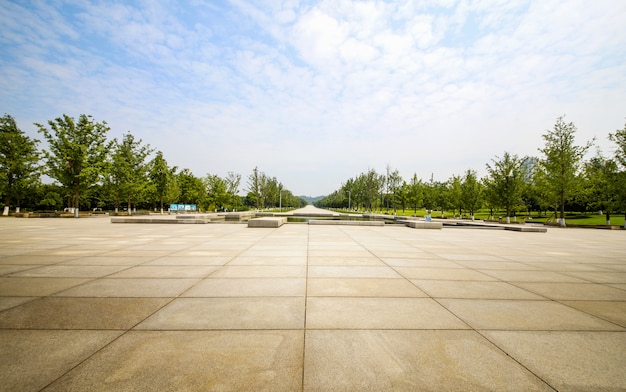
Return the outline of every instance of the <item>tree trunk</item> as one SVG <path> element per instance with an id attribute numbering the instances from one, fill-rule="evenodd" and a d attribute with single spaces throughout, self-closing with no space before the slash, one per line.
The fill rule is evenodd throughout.
<path id="1" fill-rule="evenodd" d="M 606 214 L 606 224 L 608 227 L 611 223 L 610 222 L 610 213 L 607 209 Z"/>
<path id="2" fill-rule="evenodd" d="M 9 210 L 11 208 L 7 205 L 5 205 L 3 210 L 3 214 L 1 215 L 6 216 L 10 215 L 9 214 Z"/>

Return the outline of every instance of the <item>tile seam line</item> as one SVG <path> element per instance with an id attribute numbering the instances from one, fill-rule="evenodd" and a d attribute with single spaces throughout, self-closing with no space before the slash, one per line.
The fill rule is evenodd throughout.
<path id="1" fill-rule="evenodd" d="M 309 269 L 310 252 L 311 234 L 311 226 L 307 224 L 306 229 L 307 240 L 306 243 L 306 262 L 305 273 L 304 304 L 303 325 L 302 334 L 303 338 L 302 349 L 302 365 L 301 380 L 300 391 L 305 391 L 305 377 L 306 371 L 305 367 L 306 361 L 306 346 L 307 324 L 307 313 L 308 291 L 308 287 L 309 277 L 308 273 Z"/>

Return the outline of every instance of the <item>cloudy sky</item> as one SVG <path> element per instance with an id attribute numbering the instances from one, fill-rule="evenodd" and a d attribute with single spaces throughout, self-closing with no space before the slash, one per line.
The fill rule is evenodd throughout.
<path id="1" fill-rule="evenodd" d="M 129 131 L 163 153 L 170 164 L 191 169 L 195 175 L 240 173 L 244 183 L 254 167 L 276 178 L 295 194 L 316 196 L 334 191 L 347 179 L 371 168 L 383 173 L 388 165 L 407 179 L 417 172 L 419 177 L 443 180 L 472 168 L 483 175 L 485 164 L 506 152 L 534 156 L 543 144 L 541 136 L 562 115 L 577 126 L 580 145 L 594 137 L 607 156 L 611 149 L 607 134 L 625 126 L 626 103 L 626 1 L 606 0 L 514 0 L 300 1 L 296 0 L 246 1 L 97 1 L 83 0 L 0 1 L 0 111 L 13 115 L 23 131 L 39 137 L 32 122 L 44 123 L 63 114 L 78 117 L 82 112 L 111 125 L 111 139 Z"/>

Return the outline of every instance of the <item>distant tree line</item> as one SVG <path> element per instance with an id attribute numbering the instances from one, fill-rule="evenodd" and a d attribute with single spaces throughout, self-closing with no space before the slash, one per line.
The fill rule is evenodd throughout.
<path id="1" fill-rule="evenodd" d="M 538 149 L 539 155 L 522 157 L 506 152 L 501 156 L 497 156 L 486 165 L 487 176 L 479 179 L 476 171 L 469 169 L 463 174 L 453 176 L 446 181 L 424 180 L 415 173 L 409 179 L 403 179 L 397 170 L 392 170 L 389 165 L 383 174 L 372 169 L 346 181 L 334 192 L 315 203 L 317 207 L 374 211 L 399 211 L 425 209 L 428 216 L 434 210 L 441 212 L 452 211 L 460 216 L 466 214 L 472 220 L 477 209 L 488 208 L 493 219 L 494 211 L 505 212 L 507 222 L 519 212 L 554 212 L 554 216 L 561 226 L 565 226 L 565 211 L 603 211 L 608 225 L 613 213 L 626 213 L 626 127 L 609 134 L 608 139 L 614 143 L 615 149 L 613 156 L 605 158 L 599 150 L 588 162 L 583 159 L 593 144 L 593 140 L 583 145 L 575 145 L 574 137 L 577 129 L 573 123 L 566 123 L 563 117 L 559 117 L 552 128 L 543 134 L 544 146 Z"/>
<path id="2" fill-rule="evenodd" d="M 275 208 L 280 207 L 294 208 L 306 205 L 306 201 L 294 195 L 274 177 L 270 177 L 255 167 L 247 182 L 246 196 L 240 196 L 241 175 L 230 171 L 225 178 L 211 173 L 202 178 L 196 176 L 189 170 L 169 165 L 162 152 L 154 149 L 128 132 L 120 139 L 106 139 L 110 129 L 105 121 L 97 122 L 91 116 L 82 114 L 77 119 L 64 115 L 45 124 L 35 124 L 46 142 L 47 148 L 39 150 L 39 140 L 28 137 L 17 125 L 13 117 L 7 114 L 0 119 L 0 194 L 4 205 L 3 214 L 7 215 L 11 209 L 48 211 L 69 210 L 77 216 L 79 210 L 101 209 L 114 211 L 125 210 L 130 214 L 138 209 L 164 211 L 170 203 L 194 204 L 203 211 Z M 53 181 L 47 184 L 41 180 L 47 177 Z"/>

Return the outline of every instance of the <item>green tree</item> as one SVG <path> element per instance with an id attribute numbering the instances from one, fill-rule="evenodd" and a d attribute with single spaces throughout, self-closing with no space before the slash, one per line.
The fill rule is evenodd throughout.
<path id="1" fill-rule="evenodd" d="M 462 213 L 464 204 L 463 200 L 462 185 L 462 178 L 457 175 L 453 175 L 451 179 L 448 182 L 448 193 L 451 205 L 453 209 L 458 208 L 459 213 L 459 217 L 462 218 Z"/>
<path id="2" fill-rule="evenodd" d="M 624 228 L 626 228 L 626 124 L 623 129 L 619 130 L 614 133 L 609 134 L 609 139 L 617 145 L 614 153 L 615 159 L 619 167 L 618 172 L 616 175 L 615 183 L 616 191 L 616 201 L 617 203 L 625 214 L 625 219 Z"/>
<path id="3" fill-rule="evenodd" d="M 113 140 L 114 151 L 112 155 L 110 170 L 110 174 L 114 179 L 112 182 L 116 188 L 115 194 L 124 199 L 127 203 L 127 211 L 130 216 L 132 213 L 132 201 L 134 200 L 136 204 L 144 195 L 147 187 L 148 179 L 148 163 L 146 159 L 153 151 L 149 145 L 143 145 L 141 139 L 136 140 L 130 132 L 123 136 L 121 143 L 116 139 Z"/>
<path id="4" fill-rule="evenodd" d="M 492 160 L 493 165 L 487 164 L 487 171 L 490 178 L 487 183 L 490 188 L 489 195 L 497 201 L 498 206 L 505 208 L 506 212 L 506 222 L 510 223 L 511 212 L 515 211 L 517 207 L 523 204 L 522 195 L 525 184 L 525 179 L 527 176 L 524 170 L 523 160 L 516 155 L 512 155 L 505 151 L 503 158 L 498 160 Z"/>
<path id="5" fill-rule="evenodd" d="M 226 207 L 228 203 L 231 198 L 228 192 L 227 184 L 225 180 L 216 175 L 212 175 L 208 174 L 204 179 L 204 183 L 207 194 L 207 201 L 209 209 L 222 210 Z"/>
<path id="6" fill-rule="evenodd" d="M 619 186 L 617 165 L 615 161 L 605 158 L 598 154 L 598 155 L 585 164 L 584 176 L 585 180 L 585 196 L 591 208 L 602 210 L 605 214 L 606 218 L 606 224 L 610 226 L 610 214 L 618 205 Z"/>
<path id="7" fill-rule="evenodd" d="M 103 178 L 106 157 L 111 146 L 111 142 L 107 142 L 106 135 L 109 129 L 105 121 L 99 123 L 94 121 L 91 116 L 82 114 L 77 121 L 66 115 L 48 122 L 50 129 L 40 124 L 34 124 L 39 128 L 39 132 L 43 134 L 48 144 L 48 150 L 43 151 L 47 167 L 47 174 L 64 186 L 68 193 L 70 201 L 70 206 L 74 211 L 74 216 L 78 217 L 80 199 L 95 185 Z"/>
<path id="8" fill-rule="evenodd" d="M 579 187 L 580 183 L 578 175 L 584 155 L 592 143 L 589 143 L 585 146 L 576 146 L 574 143 L 575 134 L 577 130 L 573 123 L 565 123 L 563 117 L 559 117 L 556 122 L 552 130 L 549 130 L 542 136 L 545 141 L 545 146 L 539 150 L 544 156 L 540 163 L 545 173 L 547 179 L 546 186 L 553 199 L 558 205 L 560 209 L 560 215 L 559 222 L 560 226 L 565 226 L 565 204 L 569 200 Z"/>
<path id="9" fill-rule="evenodd" d="M 248 178 L 247 187 L 248 197 L 254 201 L 257 210 L 261 208 L 262 192 L 264 179 L 265 175 L 259 171 L 258 167 L 255 167 L 251 173 Z"/>
<path id="10" fill-rule="evenodd" d="M 241 175 L 233 172 L 229 172 L 225 179 L 227 192 L 230 198 L 231 208 L 233 210 L 237 210 L 239 203 L 239 199 L 238 195 L 241 178 Z"/>
<path id="11" fill-rule="evenodd" d="M 13 117 L 9 115 L 0 118 L 0 191 L 3 196 L 4 208 L 3 215 L 8 215 L 9 209 L 13 202 L 18 209 L 25 193 L 39 178 L 39 153 L 37 148 L 38 140 L 32 139 L 24 134 L 18 127 Z"/>
<path id="12" fill-rule="evenodd" d="M 476 171 L 471 170 L 467 170 L 462 180 L 461 187 L 461 196 L 464 207 L 469 211 L 471 220 L 474 220 L 474 214 L 477 209 L 479 209 L 482 201 L 482 183 L 478 180 Z"/>
<path id="13" fill-rule="evenodd" d="M 183 204 L 196 204 L 200 208 L 206 204 L 206 191 L 202 180 L 194 176 L 190 169 L 183 169 L 178 173 L 176 182 L 180 192 L 178 201 Z"/>
<path id="14" fill-rule="evenodd" d="M 418 177 L 416 173 L 414 173 L 408 186 L 407 193 L 407 198 L 408 202 L 413 208 L 415 217 L 417 214 L 417 208 L 421 206 L 423 202 L 423 195 L 422 182 Z"/>
<path id="15" fill-rule="evenodd" d="M 161 151 L 158 151 L 149 164 L 148 175 L 153 193 L 159 202 L 161 215 L 163 212 L 164 201 L 171 202 L 175 200 L 174 190 L 178 190 L 175 184 L 177 167 L 175 166 L 170 168 Z"/>

